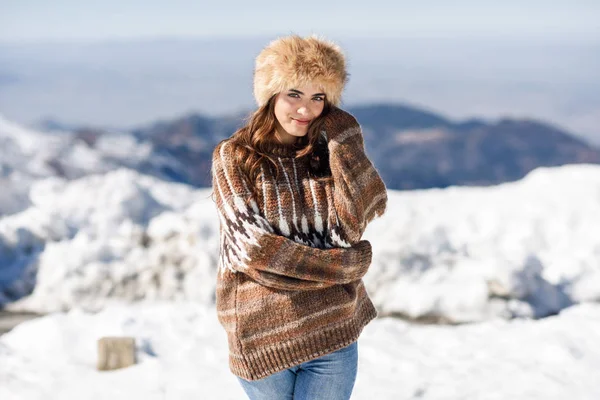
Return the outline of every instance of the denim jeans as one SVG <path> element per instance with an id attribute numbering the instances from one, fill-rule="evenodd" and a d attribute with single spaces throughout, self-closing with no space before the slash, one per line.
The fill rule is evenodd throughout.
<path id="1" fill-rule="evenodd" d="M 276 373 L 253 382 L 237 377 L 250 400 L 283 400 L 287 399 L 294 400 L 349 400 L 353 389 L 357 373 L 358 351 L 357 341 L 350 345 L 337 351 Z"/>

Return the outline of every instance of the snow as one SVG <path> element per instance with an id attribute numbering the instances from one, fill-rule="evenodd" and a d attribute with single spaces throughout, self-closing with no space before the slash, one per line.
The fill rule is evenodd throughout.
<path id="1" fill-rule="evenodd" d="M 374 242 L 374 266 L 366 278 L 384 313 L 397 313 L 415 317 L 439 315 L 454 321 L 482 320 L 490 316 L 521 316 L 536 317 L 550 314 L 574 302 L 600 300 L 600 285 L 594 285 L 600 278 L 600 167 L 595 165 L 570 165 L 556 168 L 538 168 L 520 181 L 484 188 L 454 187 L 443 190 L 429 190 L 406 192 L 390 192 L 390 206 L 384 218 L 374 221 L 365 236 Z"/>
<path id="2" fill-rule="evenodd" d="M 118 398 L 181 399 L 199 397 L 240 399 L 244 395 L 228 370 L 225 334 L 217 322 L 214 307 L 219 226 L 210 189 L 200 189 L 155 178 L 127 168 L 100 169 L 104 161 L 134 152 L 143 160 L 150 150 L 131 138 L 108 137 L 93 150 L 71 140 L 67 133 L 43 135 L 0 119 L 0 308 L 50 314 L 24 323 L 0 338 L 0 399 L 77 398 L 95 399 Z M 370 225 L 364 237 L 374 244 L 373 264 L 364 282 L 381 316 L 366 328 L 360 340 L 360 371 L 353 398 L 407 399 L 504 398 L 527 399 L 599 398 L 600 352 L 595 342 L 600 334 L 600 165 L 567 165 L 560 167 L 536 169 L 520 181 L 489 187 L 460 187 L 402 192 L 390 191 L 387 214 Z M 104 335 L 131 335 L 137 338 L 139 364 L 121 371 L 100 373 L 95 370 L 95 340 Z M 50 154 L 58 154 L 77 166 L 71 173 L 62 175 L 47 167 Z M 442 325 L 423 325 L 405 320 L 446 322 Z"/>
<path id="3" fill-rule="evenodd" d="M 228 369 L 226 336 L 217 321 L 215 310 L 197 303 L 172 302 L 109 306 L 95 315 L 74 309 L 66 313 L 57 313 L 24 323 L 0 338 L 0 397 L 4 400 L 55 399 L 188 399 L 192 398 L 233 399 L 245 398 L 241 388 Z M 481 399 L 599 399 L 600 348 L 596 344 L 600 331 L 600 305 L 591 303 L 570 307 L 556 316 L 537 321 L 526 319 L 505 320 L 496 319 L 480 323 L 457 326 L 416 325 L 390 318 L 378 318 L 366 327 L 359 341 L 359 371 L 352 399 Z M 96 342 L 101 336 L 134 336 L 137 347 L 137 365 L 108 373 L 96 371 Z"/>
<path id="4" fill-rule="evenodd" d="M 432 314 L 441 315 L 455 321 L 481 320 L 490 315 L 544 316 L 559 310 L 573 302 L 600 300 L 600 286 L 592 284 L 600 280 L 600 167 L 593 165 L 570 165 L 556 168 L 538 168 L 520 181 L 486 188 L 453 187 L 448 189 L 390 193 L 390 206 L 384 218 L 374 221 L 366 237 L 374 240 L 376 266 L 367 278 L 384 312 L 405 314 L 414 317 Z"/>
<path id="5" fill-rule="evenodd" d="M 370 225 L 365 235 L 374 245 L 373 265 L 364 280 L 381 314 L 457 322 L 481 321 L 497 317 L 545 317 L 576 303 L 597 301 L 600 297 L 600 236 L 600 165 L 570 165 L 536 170 L 520 181 L 484 188 L 462 187 L 404 192 L 391 191 L 387 214 Z M 9 309 L 47 312 L 70 309 L 73 305 L 96 311 L 114 300 L 196 300 L 208 305 L 212 304 L 218 251 L 218 221 L 210 189 L 196 189 L 186 185 L 167 182 L 122 168 L 104 174 L 90 175 L 71 181 L 54 177 L 35 181 L 29 193 L 31 207 L 0 219 L 0 290 Z"/>
<path id="6" fill-rule="evenodd" d="M 206 190 L 196 190 L 186 185 L 165 182 L 125 169 L 119 169 L 103 175 L 92 175 L 74 181 L 52 178 L 37 182 L 31 188 L 32 207 L 22 212 L 0 219 L 0 251 L 4 245 L 3 256 L 0 261 L 0 289 L 3 281 L 7 292 L 24 296 L 35 286 L 31 295 L 11 304 L 6 308 L 46 312 L 68 309 L 75 305 L 94 310 L 99 309 L 114 298 L 132 301 L 157 298 L 172 299 L 183 297 L 209 303 L 212 298 L 218 246 L 217 223 L 214 219 L 214 206 L 206 198 L 210 193 Z M 14 280 L 20 268 L 24 273 L 23 279 Z"/>
<path id="7" fill-rule="evenodd" d="M 42 132 L 27 128 L 9 121 L 0 114 L 0 184 L 3 190 L 0 194 L 0 216 L 12 214 L 25 209 L 31 205 L 28 198 L 28 192 L 32 184 L 40 179 L 59 176 L 69 179 L 74 179 L 95 173 L 104 173 L 115 169 L 123 165 L 135 166 L 146 162 L 153 148 L 149 142 L 138 142 L 131 134 L 110 132 L 100 136 L 94 146 L 90 146 L 71 132 Z M 157 164 L 170 161 L 161 159 Z"/>

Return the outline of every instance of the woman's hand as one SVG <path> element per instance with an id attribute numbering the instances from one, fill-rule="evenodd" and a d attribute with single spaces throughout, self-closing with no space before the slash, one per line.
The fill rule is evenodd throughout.
<path id="1" fill-rule="evenodd" d="M 341 133 L 351 128 L 359 126 L 358 122 L 354 116 L 347 112 L 335 106 L 331 106 L 331 108 L 329 112 L 325 118 L 324 127 L 328 137 L 328 140 L 332 140 Z"/>

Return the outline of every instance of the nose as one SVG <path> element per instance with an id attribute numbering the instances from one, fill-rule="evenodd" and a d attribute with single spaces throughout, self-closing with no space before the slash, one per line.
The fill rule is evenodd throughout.
<path id="1" fill-rule="evenodd" d="M 297 110 L 298 114 L 305 116 L 309 114 L 309 112 L 308 107 L 304 106 L 302 106 Z"/>

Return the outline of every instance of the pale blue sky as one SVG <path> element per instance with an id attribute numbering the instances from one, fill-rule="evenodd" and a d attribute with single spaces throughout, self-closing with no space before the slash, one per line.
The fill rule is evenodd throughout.
<path id="1" fill-rule="evenodd" d="M 71 0 L 0 0 L 0 42 L 30 41 L 99 40 L 121 38 L 144 38 L 162 36 L 248 36 L 269 35 L 293 32 L 303 34 L 314 32 L 332 36 L 463 36 L 468 35 L 514 37 L 538 37 L 596 39 L 600 38 L 600 1 L 596 0 L 418 0 L 365 0 L 360 2 L 336 0 L 272 1 L 258 0 L 220 0 L 207 2 L 198 0 L 113 0 L 92 1 Z"/>

